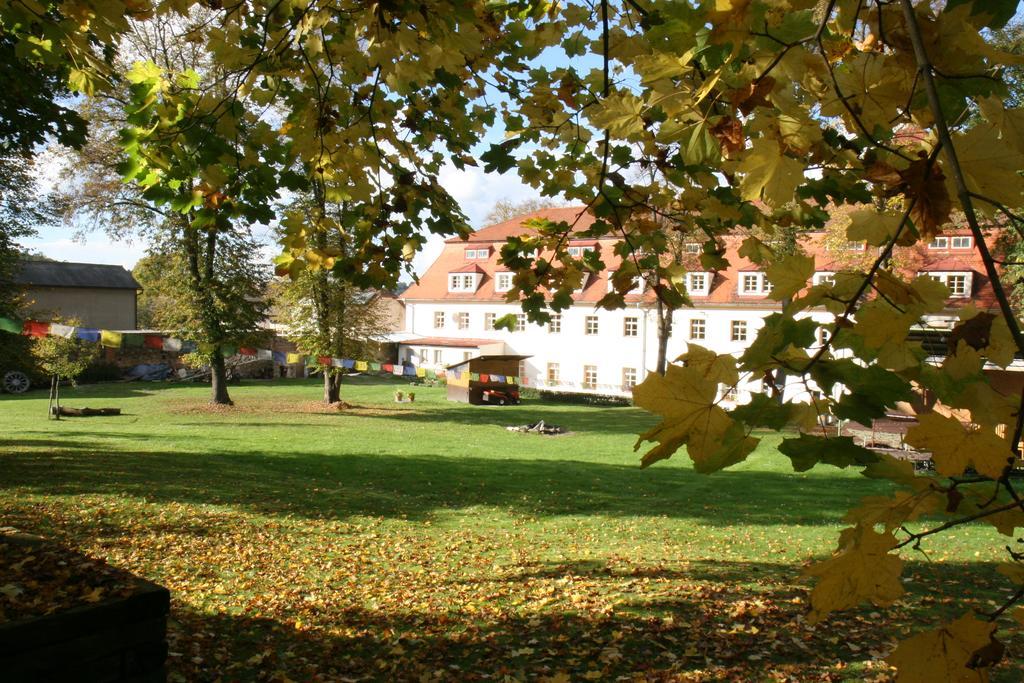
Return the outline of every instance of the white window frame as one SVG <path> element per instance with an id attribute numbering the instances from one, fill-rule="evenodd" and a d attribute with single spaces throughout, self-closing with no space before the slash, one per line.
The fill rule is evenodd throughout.
<path id="1" fill-rule="evenodd" d="M 495 292 L 509 292 L 513 287 L 513 273 L 504 271 L 495 273 Z"/>
<path id="2" fill-rule="evenodd" d="M 468 330 L 470 327 L 470 317 L 469 312 L 456 312 L 453 316 L 457 330 Z"/>
<path id="3" fill-rule="evenodd" d="M 465 253 L 465 258 L 468 260 L 486 260 L 489 256 L 489 248 L 466 249 Z"/>
<path id="4" fill-rule="evenodd" d="M 730 341 L 735 342 L 744 342 L 748 340 L 749 336 L 749 326 L 747 321 L 743 320 L 730 320 Z"/>
<path id="5" fill-rule="evenodd" d="M 849 241 L 846 245 L 846 251 L 862 252 L 866 251 L 866 243 L 860 242 Z"/>
<path id="6" fill-rule="evenodd" d="M 479 285 L 480 273 L 449 273 L 448 288 L 448 292 L 475 292 Z"/>
<path id="7" fill-rule="evenodd" d="M 918 274 L 929 277 L 940 282 L 947 287 L 950 291 L 949 297 L 958 299 L 965 298 L 969 298 L 973 292 L 973 271 L 923 271 Z M 953 289 L 950 285 L 950 279 L 956 277 L 964 277 L 964 291 L 961 293 L 954 293 Z"/>
<path id="8" fill-rule="evenodd" d="M 950 248 L 955 249 L 969 249 L 973 248 L 973 237 L 968 235 L 950 236 Z"/>
<path id="9" fill-rule="evenodd" d="M 623 337 L 639 337 L 639 317 L 635 316 L 625 316 L 623 322 Z"/>
<path id="10" fill-rule="evenodd" d="M 737 293 L 741 296 L 759 296 L 767 294 L 771 291 L 771 286 L 764 273 L 759 271 L 744 271 L 739 273 L 737 289 Z M 746 287 L 749 278 L 754 284 L 753 288 L 749 290 Z"/>
<path id="11" fill-rule="evenodd" d="M 623 367 L 622 372 L 622 388 L 625 390 L 631 390 L 636 386 L 638 377 L 636 368 L 630 367 Z"/>
<path id="12" fill-rule="evenodd" d="M 686 273 L 685 284 L 687 293 L 692 296 L 707 296 L 710 291 L 710 286 L 712 278 L 711 273 L 702 271 L 696 271 Z M 698 287 L 694 282 L 700 277 L 701 286 Z"/>
<path id="13" fill-rule="evenodd" d="M 690 254 L 697 254 L 701 253 L 702 249 L 702 244 L 698 242 L 688 242 L 684 244 L 684 252 Z"/>
<path id="14" fill-rule="evenodd" d="M 516 321 L 512 331 L 516 332 L 522 332 L 526 330 L 527 317 L 525 313 L 516 313 Z"/>
<path id="15" fill-rule="evenodd" d="M 818 271 L 814 273 L 812 281 L 814 286 L 826 284 L 830 286 L 834 285 L 836 272 L 834 271 Z"/>
<path id="16" fill-rule="evenodd" d="M 582 380 L 581 387 L 588 389 L 596 389 L 598 384 L 598 370 L 597 365 L 584 365 L 583 368 Z"/>
<path id="17" fill-rule="evenodd" d="M 433 363 L 435 366 L 439 366 L 443 364 L 443 349 L 433 349 Z"/>
<path id="18" fill-rule="evenodd" d="M 944 236 L 936 236 L 928 245 L 928 249 L 948 249 L 949 245 L 949 241 L 948 237 Z"/>
<path id="19" fill-rule="evenodd" d="M 692 341 L 701 341 L 706 340 L 707 332 L 707 321 L 703 318 L 694 318 L 689 321 L 688 334 L 688 339 Z M 697 327 L 699 327 L 699 334 L 697 334 Z"/>
<path id="20" fill-rule="evenodd" d="M 646 284 L 644 280 L 638 276 L 633 276 L 633 282 L 634 284 L 632 288 L 626 292 L 626 295 L 636 295 L 643 294 Z M 615 289 L 612 279 L 616 271 L 609 271 L 607 283 L 608 292 L 614 291 Z"/>
<path id="21" fill-rule="evenodd" d="M 445 311 L 434 311 L 433 321 L 434 325 L 434 329 L 444 329 L 446 322 L 446 316 Z"/>
<path id="22" fill-rule="evenodd" d="M 595 336 L 599 334 L 600 324 L 598 315 L 586 315 L 584 321 L 584 336 Z M 591 331 L 591 324 L 593 324 L 593 331 Z"/>
<path id="23" fill-rule="evenodd" d="M 576 246 L 571 246 L 567 247 L 567 254 L 572 257 L 576 258 L 580 258 L 584 253 L 594 250 L 596 248 L 592 245 L 588 245 L 584 246 L 578 245 Z"/>
<path id="24" fill-rule="evenodd" d="M 484 329 L 489 331 L 493 331 L 495 329 L 496 313 L 492 312 L 484 312 Z"/>
<path id="25" fill-rule="evenodd" d="M 554 334 L 561 333 L 562 325 L 562 313 L 552 313 L 550 316 L 550 320 L 547 327 L 548 332 Z"/>
<path id="26" fill-rule="evenodd" d="M 547 362 L 546 369 L 545 380 L 550 385 L 556 385 L 560 383 L 560 364 L 557 362 Z"/>

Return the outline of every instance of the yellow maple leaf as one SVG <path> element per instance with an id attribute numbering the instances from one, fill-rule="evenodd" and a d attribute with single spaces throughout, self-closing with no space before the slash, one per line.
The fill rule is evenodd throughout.
<path id="1" fill-rule="evenodd" d="M 993 643 L 992 635 L 996 628 L 996 624 L 979 620 L 970 612 L 955 621 L 936 629 L 924 632 L 902 641 L 886 661 L 898 669 L 897 683 L 983 683 L 989 680 L 987 667 L 970 668 L 977 652 Z"/>
<path id="2" fill-rule="evenodd" d="M 644 441 L 656 441 L 660 444 L 647 452 L 640 461 L 643 468 L 663 459 L 667 459 L 683 445 L 688 445 L 688 452 L 697 471 L 712 472 L 739 461 L 746 457 L 758 441 L 736 431 L 735 427 L 739 427 L 716 402 L 718 390 L 717 371 L 712 371 L 711 379 L 705 374 L 713 365 L 702 366 L 696 363 L 691 366 L 670 365 L 664 376 L 652 373 L 633 390 L 634 401 L 636 405 L 663 417 L 659 424 L 639 436 L 633 450 L 638 450 Z"/>
<path id="3" fill-rule="evenodd" d="M 777 141 L 765 138 L 755 139 L 738 167 L 738 171 L 744 175 L 739 186 L 743 199 L 751 201 L 761 199 L 766 203 L 775 207 L 781 206 L 793 200 L 796 188 L 804 179 L 804 165 L 799 161 L 784 155 Z"/>
<path id="4" fill-rule="evenodd" d="M 993 430 L 984 428 L 968 428 L 958 420 L 932 412 L 920 415 L 917 424 L 908 429 L 905 442 L 916 448 L 931 452 L 937 471 L 944 476 L 959 476 L 971 465 L 980 473 L 996 480 L 1002 473 L 1012 455 L 1008 442 L 997 435 Z"/>
<path id="5" fill-rule="evenodd" d="M 731 386 L 736 384 L 739 378 L 735 357 L 728 354 L 718 354 L 702 346 L 690 343 L 686 352 L 677 358 L 677 362 L 694 369 L 711 382 L 725 384 Z"/>
<path id="6" fill-rule="evenodd" d="M 819 578 L 811 594 L 811 611 L 808 618 L 813 623 L 821 620 L 830 612 L 854 607 L 867 599 L 877 606 L 887 606 L 903 595 L 904 591 L 900 578 L 903 562 L 900 558 L 888 553 L 898 544 L 892 532 L 877 533 L 869 526 L 859 525 L 845 531 L 841 537 L 842 549 L 838 554 L 807 569 L 804 574 Z"/>
<path id="7" fill-rule="evenodd" d="M 815 269 L 815 257 L 799 254 L 791 254 L 767 267 L 766 274 L 773 287 L 769 297 L 779 301 L 790 298 L 806 286 L 809 279 L 813 276 Z"/>
<path id="8" fill-rule="evenodd" d="M 851 212 L 848 216 L 849 223 L 846 229 L 847 239 L 852 242 L 864 242 L 872 246 L 881 246 L 887 243 L 897 231 L 902 221 L 902 216 L 892 212 L 879 212 L 873 209 L 864 209 Z"/>
<path id="9" fill-rule="evenodd" d="M 969 190 L 1011 207 L 1024 204 L 1024 178 L 1018 174 L 1018 170 L 1024 167 L 1024 155 L 1011 144 L 1000 138 L 999 130 L 995 126 L 983 124 L 973 127 L 965 133 L 953 136 L 959 162 Z M 953 172 L 945 170 L 946 180 L 951 197 L 956 191 Z M 978 209 L 992 213 L 996 210 L 987 202 L 978 202 Z"/>
<path id="10" fill-rule="evenodd" d="M 844 522 L 871 527 L 880 523 L 889 531 L 899 528 L 903 523 L 914 520 L 922 515 L 941 509 L 945 497 L 935 490 L 928 488 L 915 491 L 898 491 L 892 497 L 882 496 L 863 497 L 859 506 L 848 511 L 843 518 Z"/>

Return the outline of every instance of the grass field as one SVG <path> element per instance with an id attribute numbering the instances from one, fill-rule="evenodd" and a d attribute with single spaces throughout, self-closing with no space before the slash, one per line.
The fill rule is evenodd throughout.
<path id="1" fill-rule="evenodd" d="M 530 401 L 516 407 L 473 407 L 447 402 L 442 389 L 418 387 L 415 404 L 392 402 L 397 380 L 354 380 L 342 390 L 352 408 L 338 412 L 316 404 L 320 388 L 313 382 L 254 383 L 232 388 L 234 409 L 207 406 L 207 387 L 130 384 L 83 387 L 67 392 L 66 405 L 123 408 L 124 415 L 47 421 L 45 393 L 0 398 L 0 524 L 50 536 L 167 586 L 172 590 L 170 680 L 587 680 L 886 680 L 891 672 L 879 661 L 899 638 L 940 617 L 958 616 L 966 607 L 944 596 L 961 596 L 982 609 L 1005 597 L 993 576 L 1002 541 L 987 528 L 967 527 L 942 538 L 928 557 L 910 554 L 905 583 L 913 596 L 889 609 L 842 614 L 813 628 L 804 622 L 808 584 L 799 574 L 806 561 L 831 552 L 844 511 L 862 496 L 886 493 L 889 485 L 830 468 L 795 475 L 768 435 L 757 452 L 737 468 L 710 476 L 696 475 L 681 456 L 642 471 L 632 450 L 635 435 L 653 421 L 637 409 L 553 405 Z M 566 426 L 572 433 L 554 438 L 506 432 L 503 426 L 539 419 Z M 1020 656 L 999 668 L 997 680 L 1021 680 Z M 1023 644 L 1010 640 L 1011 657 Z"/>

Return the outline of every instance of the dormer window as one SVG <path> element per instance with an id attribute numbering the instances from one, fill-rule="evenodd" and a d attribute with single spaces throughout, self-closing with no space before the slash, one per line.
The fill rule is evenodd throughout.
<path id="1" fill-rule="evenodd" d="M 973 246 L 973 240 L 971 236 L 954 236 L 950 238 L 951 249 L 971 249 Z"/>
<path id="2" fill-rule="evenodd" d="M 851 241 L 847 243 L 846 247 L 847 251 L 862 252 L 866 250 L 866 244 L 863 242 L 857 242 Z"/>
<path id="3" fill-rule="evenodd" d="M 581 257 L 585 253 L 593 250 L 596 248 L 592 245 L 588 245 L 584 246 L 568 246 L 567 251 L 568 255 L 577 258 Z"/>
<path id="4" fill-rule="evenodd" d="M 973 284 L 973 273 L 968 271 L 964 272 L 941 272 L 931 271 L 929 272 L 923 272 L 918 274 L 929 277 L 945 285 L 948 289 L 950 294 L 950 298 L 967 298 L 972 294 Z"/>
<path id="5" fill-rule="evenodd" d="M 702 250 L 702 245 L 697 242 L 688 242 L 684 244 L 684 252 L 690 254 L 700 254 Z"/>
<path id="6" fill-rule="evenodd" d="M 771 290 L 771 284 L 762 272 L 741 272 L 739 276 L 738 289 L 738 294 L 748 296 L 768 294 Z"/>
<path id="7" fill-rule="evenodd" d="M 499 272 L 495 274 L 495 292 L 507 292 L 511 290 L 513 286 L 513 273 L 509 272 Z"/>
<path id="8" fill-rule="evenodd" d="M 475 292 L 479 285 L 480 273 L 449 273 L 448 292 Z"/>
<path id="9" fill-rule="evenodd" d="M 639 295 L 643 293 L 645 285 L 644 281 L 639 276 L 633 276 L 631 281 L 633 286 L 625 293 L 628 295 Z M 613 277 L 616 271 L 608 271 L 608 291 L 610 292 L 615 291 L 615 286 L 613 282 Z"/>
<path id="10" fill-rule="evenodd" d="M 833 286 L 835 283 L 835 272 L 831 271 L 817 271 L 813 277 L 813 285 L 822 285 Z"/>
<path id="11" fill-rule="evenodd" d="M 943 249 L 947 249 L 949 245 L 949 241 L 947 237 L 943 236 L 937 236 L 928 244 L 928 248 L 934 250 Z"/>
<path id="12" fill-rule="evenodd" d="M 687 293 L 692 296 L 706 296 L 709 294 L 711 281 L 711 274 L 706 272 L 691 272 L 686 274 L 685 284 L 686 284 Z"/>
<path id="13" fill-rule="evenodd" d="M 489 256 L 489 248 L 477 248 L 473 249 L 467 249 L 465 252 L 465 256 L 467 260 L 486 260 Z"/>

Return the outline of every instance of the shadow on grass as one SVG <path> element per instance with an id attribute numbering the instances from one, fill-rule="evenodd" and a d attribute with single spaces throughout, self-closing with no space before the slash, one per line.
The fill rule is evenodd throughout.
<path id="1" fill-rule="evenodd" d="M 657 516 L 697 519 L 711 526 L 795 524 L 836 524 L 847 508 L 861 496 L 886 491 L 889 485 L 856 478 L 819 476 L 810 480 L 783 473 L 746 470 L 722 472 L 710 477 L 677 466 L 653 471 L 630 466 L 568 460 L 315 453 L 284 455 L 260 452 L 203 455 L 125 450 L 109 451 L 109 446 L 93 445 L 78 437 L 74 450 L 28 451 L 2 457 L 0 489 L 20 489 L 48 495 L 126 494 L 154 502 L 231 505 L 267 515 L 291 514 L 316 519 L 342 519 L 353 515 L 421 519 L 443 512 L 481 506 L 495 507 L 530 516 Z"/>
<path id="2" fill-rule="evenodd" d="M 432 612 L 376 610 L 345 605 L 318 607 L 315 612 L 304 611 L 299 603 L 272 618 L 203 613 L 177 602 L 172 609 L 169 672 L 186 680 L 256 680 L 273 672 L 297 680 L 532 680 L 565 672 L 571 679 L 675 680 L 690 675 L 695 680 L 860 680 L 871 671 L 863 663 L 888 653 L 896 639 L 955 617 L 984 596 L 939 609 L 915 599 L 885 610 L 866 609 L 842 612 L 811 628 L 803 619 L 807 590 L 786 584 L 794 570 L 770 564 L 704 562 L 683 576 L 712 584 L 676 597 L 622 604 L 611 611 L 565 611 L 561 609 L 476 611 L 458 603 Z M 952 564 L 940 567 L 945 591 L 956 591 L 979 576 L 995 575 L 994 565 Z M 1021 637 L 1002 632 L 1008 650 L 991 680 L 1005 682 L 1021 680 Z M 732 584 L 735 576 L 754 574 L 771 579 L 759 590 Z M 906 573 L 914 577 L 914 565 Z"/>

